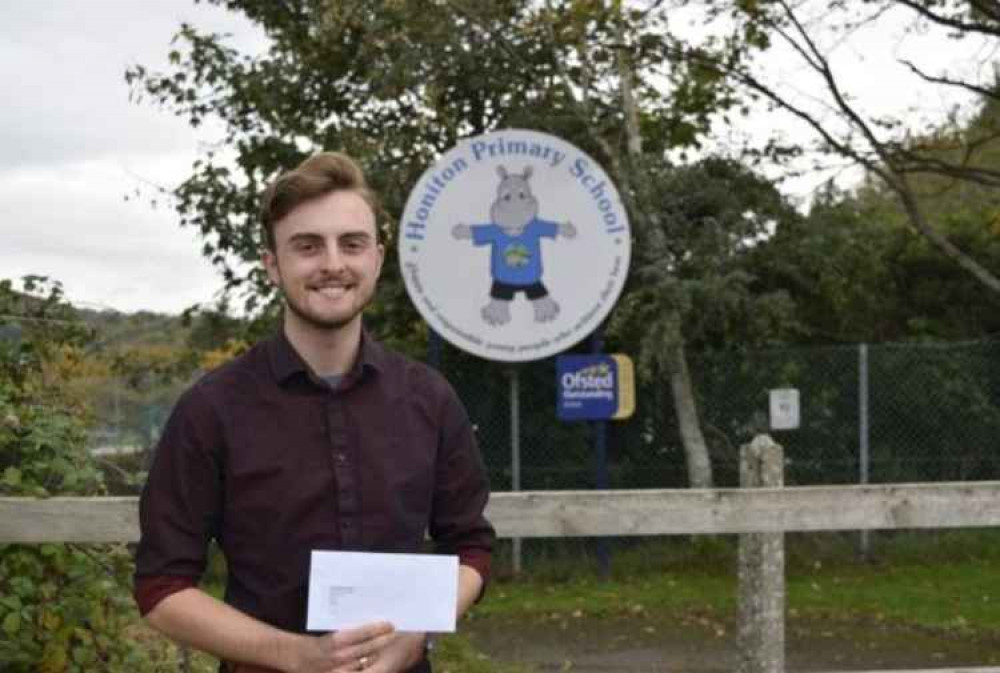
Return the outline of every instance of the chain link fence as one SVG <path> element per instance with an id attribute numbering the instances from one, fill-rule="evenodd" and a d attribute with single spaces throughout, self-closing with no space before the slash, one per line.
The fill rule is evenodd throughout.
<path id="1" fill-rule="evenodd" d="M 870 483 L 954 481 L 1000 479 L 1000 340 L 948 344 L 920 343 L 688 353 L 695 394 L 717 487 L 738 487 L 738 448 L 759 432 L 769 432 L 769 390 L 794 387 L 801 394 L 800 428 L 770 433 L 785 448 L 787 485 L 851 484 L 860 482 L 864 473 Z M 556 371 L 554 359 L 515 365 L 492 364 L 445 345 L 433 359 L 459 393 L 474 424 L 493 491 L 512 490 L 517 462 L 520 490 L 592 489 L 597 483 L 594 422 L 560 422 L 556 416 Z M 687 487 L 685 454 L 677 426 L 669 384 L 666 380 L 638 381 L 635 414 L 627 420 L 607 423 L 607 478 L 611 489 Z M 117 433 L 131 444 L 149 447 L 170 408 L 160 398 L 146 408 L 136 398 L 120 395 L 105 401 L 102 408 L 114 410 L 116 417 L 100 419 L 103 446 Z M 555 560 L 588 556 L 597 548 L 595 540 L 524 541 L 524 567 L 553 556 Z M 516 383 L 518 403 L 517 458 L 515 462 L 511 398 Z M 638 543 L 625 539 L 610 543 L 616 548 Z"/>
<path id="2" fill-rule="evenodd" d="M 800 348 L 688 354 L 702 426 L 712 461 L 716 486 L 738 487 L 738 448 L 758 433 L 769 432 L 786 450 L 786 482 L 790 485 L 849 484 L 861 481 L 863 446 L 868 445 L 867 475 L 871 483 L 952 481 L 1000 479 L 1000 341 L 983 341 L 952 344 L 902 344 Z M 514 365 L 487 363 L 447 348 L 439 364 L 465 403 L 474 424 L 495 491 L 512 488 L 511 380 L 516 367 L 519 390 L 521 489 L 587 489 L 595 486 L 593 423 L 567 423 L 556 420 L 556 377 L 554 360 Z M 611 488 L 676 488 L 688 485 L 685 458 L 667 380 L 638 383 L 636 412 L 631 418 L 608 424 L 608 469 Z M 801 402 L 801 426 L 794 430 L 769 430 L 769 390 L 780 388 L 798 389 Z"/>
<path id="3" fill-rule="evenodd" d="M 716 487 L 736 487 L 739 483 L 739 448 L 757 433 L 768 432 L 785 448 L 787 485 L 955 481 L 1000 479 L 1000 341 L 943 344 L 922 343 L 750 350 L 737 352 L 687 353 Z M 567 423 L 556 420 L 556 377 L 554 360 L 515 365 L 487 363 L 447 348 L 437 363 L 464 400 L 474 425 L 495 492 L 512 488 L 511 380 L 517 367 L 519 432 L 520 490 L 591 489 L 597 482 L 594 423 Z M 607 474 L 610 489 L 687 487 L 685 452 L 679 435 L 669 381 L 638 382 L 635 414 L 627 420 L 607 423 Z M 554 565 L 607 554 L 606 549 L 632 549 L 644 542 L 635 539 L 525 540 L 523 566 Z M 799 390 L 801 427 L 792 431 L 769 430 L 769 391 L 780 387 Z M 500 569 L 509 571 L 507 553 L 498 554 Z"/>

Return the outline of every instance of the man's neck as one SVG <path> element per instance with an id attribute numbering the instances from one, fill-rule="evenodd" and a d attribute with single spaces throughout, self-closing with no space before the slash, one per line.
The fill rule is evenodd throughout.
<path id="1" fill-rule="evenodd" d="M 346 374 L 354 364 L 360 350 L 361 334 L 361 323 L 360 316 L 343 327 L 335 329 L 318 328 L 303 321 L 286 309 L 284 320 L 284 333 L 296 351 L 305 361 L 316 375 L 322 377 Z"/>

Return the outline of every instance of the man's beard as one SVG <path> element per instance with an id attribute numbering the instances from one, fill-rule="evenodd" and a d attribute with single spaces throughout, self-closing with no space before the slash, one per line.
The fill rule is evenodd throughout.
<path id="1" fill-rule="evenodd" d="M 372 301 L 374 297 L 373 289 L 367 296 L 363 297 L 355 309 L 349 315 L 332 318 L 326 318 L 311 311 L 296 302 L 289 293 L 283 291 L 286 310 L 290 311 L 300 320 L 314 329 L 335 331 L 341 329 L 351 323 Z"/>

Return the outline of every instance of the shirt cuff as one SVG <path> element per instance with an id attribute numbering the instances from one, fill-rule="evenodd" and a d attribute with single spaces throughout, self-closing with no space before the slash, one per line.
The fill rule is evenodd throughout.
<path id="1" fill-rule="evenodd" d="M 477 603 L 485 593 L 486 587 L 490 579 L 491 567 L 491 556 L 490 552 L 477 548 L 472 548 L 459 551 L 459 564 L 473 568 L 479 574 L 483 581 L 482 589 L 476 599 Z"/>
<path id="2" fill-rule="evenodd" d="M 184 589 L 196 587 L 197 583 L 194 578 L 182 576 L 173 576 L 167 575 L 136 578 L 133 590 L 133 596 L 140 612 L 140 616 L 144 617 L 161 601 L 165 598 Z"/>

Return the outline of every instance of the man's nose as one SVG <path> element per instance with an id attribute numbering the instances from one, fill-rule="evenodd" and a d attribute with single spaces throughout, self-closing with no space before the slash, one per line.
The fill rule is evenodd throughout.
<path id="1" fill-rule="evenodd" d="M 333 272 L 337 272 L 344 268 L 344 258 L 339 248 L 335 245 L 328 245 L 324 247 L 322 259 L 322 265 L 324 269 Z"/>

